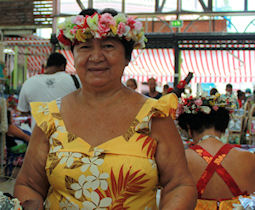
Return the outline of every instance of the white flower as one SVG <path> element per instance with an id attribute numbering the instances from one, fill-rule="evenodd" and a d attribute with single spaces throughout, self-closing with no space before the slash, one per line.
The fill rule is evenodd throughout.
<path id="1" fill-rule="evenodd" d="M 39 113 L 43 113 L 44 115 L 48 115 L 49 113 L 49 109 L 46 103 L 44 103 L 44 104 L 39 106 L 38 109 L 37 113 L 38 112 Z"/>
<path id="2" fill-rule="evenodd" d="M 209 114 L 211 112 L 211 108 L 208 106 L 201 106 L 200 109 L 201 111 L 207 114 Z"/>
<path id="3" fill-rule="evenodd" d="M 79 206 L 76 204 L 75 204 L 67 199 L 62 200 L 59 204 L 60 209 L 77 210 L 79 210 Z"/>
<path id="4" fill-rule="evenodd" d="M 105 152 L 104 151 L 103 149 L 97 148 L 95 146 L 94 151 L 94 156 L 98 156 L 102 154 L 101 153 Z"/>
<path id="5" fill-rule="evenodd" d="M 105 161 L 102 159 L 97 157 L 87 158 L 89 157 L 85 157 L 80 160 L 84 163 L 86 164 L 82 165 L 81 170 L 83 172 L 84 172 L 89 168 L 91 168 L 91 170 L 95 170 L 99 168 L 96 167 L 103 164 L 102 163 Z"/>
<path id="6" fill-rule="evenodd" d="M 60 120 L 56 120 L 54 121 L 55 123 L 56 130 L 61 132 L 62 133 L 66 132 L 66 130 L 64 126 L 60 126 L 59 121 Z"/>
<path id="7" fill-rule="evenodd" d="M 80 153 L 65 152 L 61 152 L 58 154 L 58 158 L 61 158 L 60 163 L 60 164 L 64 164 L 66 161 L 66 166 L 69 167 L 73 164 L 74 160 L 74 158 L 78 158 L 82 156 Z"/>
<path id="8" fill-rule="evenodd" d="M 44 203 L 44 206 L 45 210 L 49 210 L 51 205 L 50 204 L 49 200 L 47 198 Z"/>
<path id="9" fill-rule="evenodd" d="M 79 199 L 80 197 L 81 199 L 82 194 L 86 197 L 90 198 L 88 197 L 90 197 L 90 192 L 86 189 L 88 189 L 84 184 L 86 180 L 85 176 L 83 175 L 81 175 L 78 179 L 78 183 L 75 183 L 71 184 L 71 188 L 76 191 L 75 194 L 75 198 Z"/>
<path id="10" fill-rule="evenodd" d="M 94 190 L 98 188 L 100 186 L 102 190 L 106 190 L 108 188 L 108 184 L 106 180 L 110 176 L 106 173 L 102 173 L 101 175 L 97 169 L 95 170 L 89 170 L 92 172 L 93 176 L 87 176 L 86 179 L 88 182 L 84 185 L 86 185 L 86 188 L 92 188 Z"/>
<path id="11" fill-rule="evenodd" d="M 107 210 L 107 206 L 108 207 L 111 205 L 112 201 L 112 199 L 108 197 L 104 198 L 101 201 L 99 196 L 96 192 L 92 191 L 91 194 L 91 201 L 87 201 L 83 202 L 83 208 L 81 209 L 86 210 Z"/>
<path id="12" fill-rule="evenodd" d="M 53 144 L 53 138 L 57 139 L 56 138 L 58 137 L 58 133 L 56 132 L 54 132 L 51 136 L 49 140 L 51 147 L 49 151 L 49 153 L 54 153 L 61 149 L 62 147 L 62 145 L 58 145 L 54 147 Z"/>
<path id="13" fill-rule="evenodd" d="M 155 160 L 149 159 L 150 164 L 151 162 L 152 168 L 156 168 L 157 165 Z"/>

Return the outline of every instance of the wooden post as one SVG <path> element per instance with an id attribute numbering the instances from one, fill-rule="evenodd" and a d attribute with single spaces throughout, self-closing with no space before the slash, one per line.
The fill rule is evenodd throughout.
<path id="1" fill-rule="evenodd" d="M 14 57 L 14 62 L 13 77 L 13 89 L 17 90 L 15 89 L 17 89 L 18 69 L 18 46 L 15 46 L 14 51 L 15 52 Z"/>

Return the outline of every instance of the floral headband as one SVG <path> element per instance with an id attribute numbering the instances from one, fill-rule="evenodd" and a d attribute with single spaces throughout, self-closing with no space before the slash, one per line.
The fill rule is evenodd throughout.
<path id="1" fill-rule="evenodd" d="M 218 107 L 223 107 L 227 109 L 232 110 L 235 108 L 235 104 L 232 98 L 228 98 L 220 96 L 220 94 L 216 94 L 215 96 L 210 96 L 204 97 L 202 96 L 194 98 L 192 96 L 188 98 L 182 99 L 181 100 L 179 104 L 178 111 L 179 114 L 185 113 L 192 114 L 197 114 L 198 112 L 202 112 L 206 114 L 210 114 L 212 109 L 215 111 L 216 111 L 220 108 Z"/>
<path id="2" fill-rule="evenodd" d="M 144 34 L 143 27 L 141 22 L 137 21 L 132 17 L 127 17 L 122 13 L 117 14 L 119 15 L 113 16 L 108 13 L 101 14 L 95 13 L 91 16 L 86 16 L 80 15 L 67 18 L 65 21 L 58 26 L 59 30 L 58 41 L 65 46 L 71 46 L 77 43 L 84 42 L 88 39 L 94 38 L 117 37 L 130 41 L 130 40 L 134 41 L 134 48 L 144 48 L 147 40 Z"/>

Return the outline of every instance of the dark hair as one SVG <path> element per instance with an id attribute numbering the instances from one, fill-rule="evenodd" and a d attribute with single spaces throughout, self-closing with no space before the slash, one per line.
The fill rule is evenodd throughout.
<path id="1" fill-rule="evenodd" d="M 225 132 L 225 131 L 228 126 L 229 120 L 230 120 L 229 111 L 223 107 L 219 107 L 217 111 L 216 111 L 211 107 L 210 106 L 211 110 L 210 114 L 206 114 L 203 112 L 199 111 L 199 112 L 195 114 L 189 113 L 181 113 L 177 119 L 179 126 L 183 129 L 187 131 L 190 129 L 192 133 L 194 131 L 198 133 L 202 133 L 205 130 L 210 128 L 214 128 L 216 131 Z"/>
<path id="2" fill-rule="evenodd" d="M 163 89 L 167 89 L 165 88 L 169 89 L 169 85 L 167 84 L 166 83 L 163 87 Z"/>
<path id="3" fill-rule="evenodd" d="M 231 88 L 232 89 L 233 88 L 232 84 L 228 83 L 226 86 L 226 88 Z"/>
<path id="4" fill-rule="evenodd" d="M 219 92 L 218 91 L 216 88 L 212 88 L 210 91 L 210 95 L 214 95 Z"/>
<path id="5" fill-rule="evenodd" d="M 55 66 L 59 66 L 64 65 L 64 67 L 66 66 L 67 62 L 65 57 L 60 53 L 52 53 L 48 58 L 47 62 L 46 67 Z"/>
<path id="6" fill-rule="evenodd" d="M 126 82 L 131 81 L 134 83 L 136 89 L 137 87 L 137 83 L 135 79 L 133 78 L 131 78 L 127 80 L 128 81 Z"/>
<path id="7" fill-rule="evenodd" d="M 92 16 L 95 13 L 103 14 L 105 13 L 109 13 L 113 16 L 115 16 L 119 13 L 117 11 L 111 8 L 106 8 L 101 11 L 98 10 L 93 8 L 88 8 L 90 9 L 85 9 L 80 12 L 79 15 L 83 15 L 84 17 L 88 16 Z M 134 48 L 134 41 L 132 40 L 128 41 L 125 39 L 120 39 L 120 40 L 124 47 L 125 51 L 125 58 L 129 60 L 130 62 L 131 58 L 132 52 Z M 74 47 L 74 46 L 72 44 L 71 49 L 72 52 Z"/>

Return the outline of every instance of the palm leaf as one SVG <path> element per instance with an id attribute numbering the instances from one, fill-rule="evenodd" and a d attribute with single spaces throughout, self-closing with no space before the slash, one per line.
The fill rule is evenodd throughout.
<path id="1" fill-rule="evenodd" d="M 130 197 L 135 195 L 136 193 L 141 191 L 145 187 L 141 185 L 145 183 L 150 180 L 149 179 L 145 179 L 143 178 L 147 175 L 144 173 L 140 174 L 138 173 L 142 173 L 138 170 L 133 172 L 131 172 L 132 167 L 129 167 L 129 170 L 128 170 L 125 175 L 123 171 L 124 166 L 122 165 L 117 176 L 115 178 L 115 176 L 112 169 L 111 168 L 111 173 L 110 178 L 111 176 L 111 182 L 110 187 L 104 192 L 107 194 L 111 193 L 113 201 L 111 206 L 110 209 L 119 210 L 128 209 L 128 207 L 124 207 L 124 204 L 126 200 Z"/>

